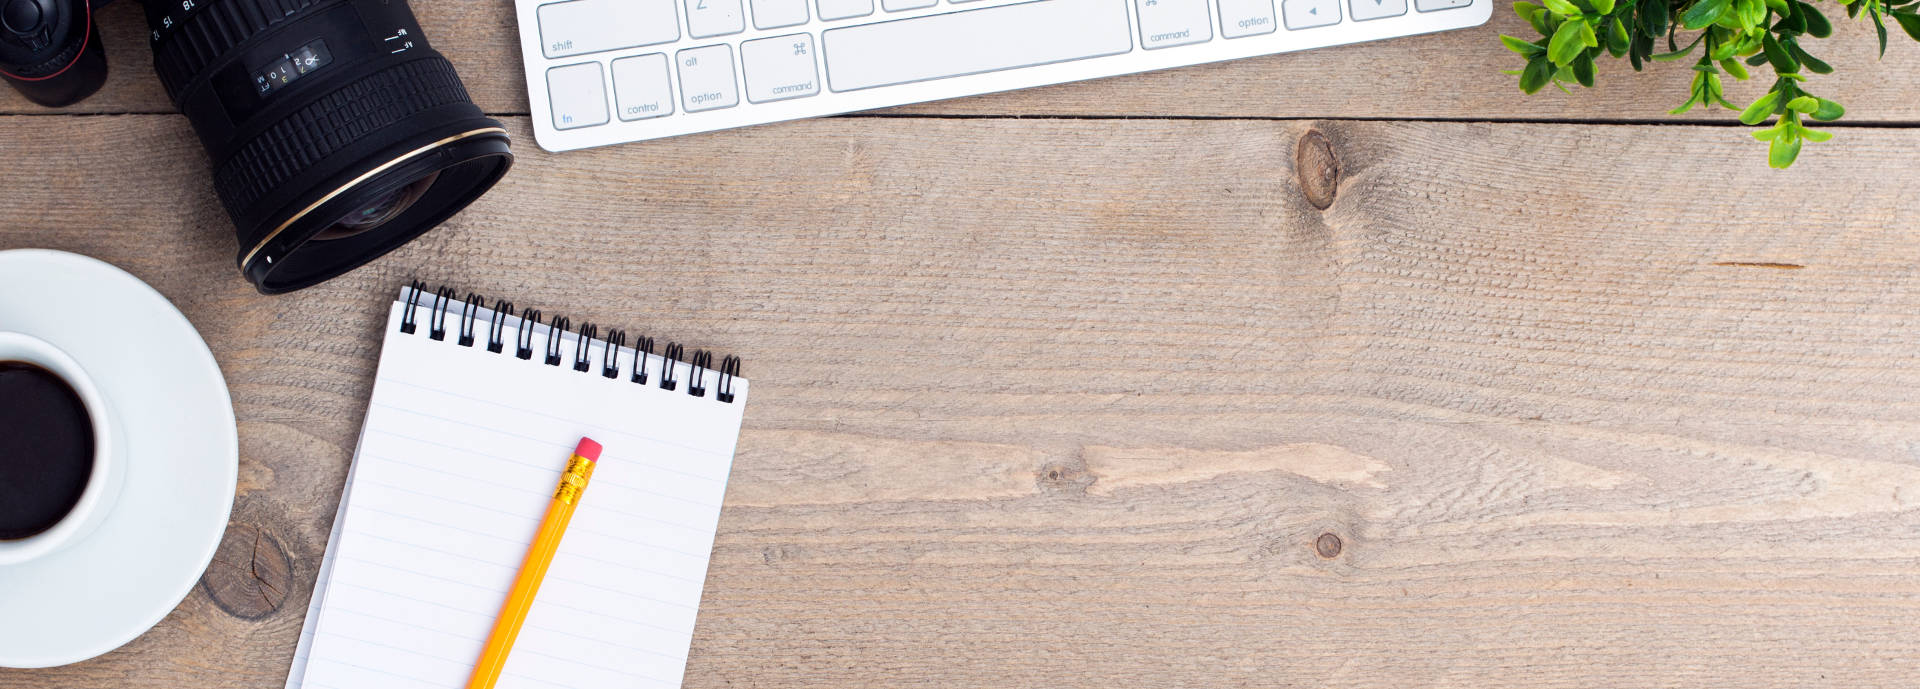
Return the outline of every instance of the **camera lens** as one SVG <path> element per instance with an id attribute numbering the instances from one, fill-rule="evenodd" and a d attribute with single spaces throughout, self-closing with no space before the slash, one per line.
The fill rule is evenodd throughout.
<path id="1" fill-rule="evenodd" d="M 102 85 L 107 75 L 107 64 L 90 6 L 85 0 L 74 2 L 63 0 L 0 0 L 0 78 L 37 104 L 52 107 L 69 105 L 90 95 Z"/>
<path id="2" fill-rule="evenodd" d="M 292 291 L 332 278 L 387 253 L 446 220 L 488 190 L 509 169 L 512 159 L 505 129 L 474 106 L 450 63 L 429 45 L 404 0 L 146 0 L 157 74 L 196 132 L 212 160 L 215 189 L 237 228 L 240 270 L 264 293 Z"/>

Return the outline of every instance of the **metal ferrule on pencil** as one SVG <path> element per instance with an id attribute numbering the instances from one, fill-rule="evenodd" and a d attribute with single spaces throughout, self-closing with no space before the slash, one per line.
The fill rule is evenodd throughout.
<path id="1" fill-rule="evenodd" d="M 554 499 L 570 505 L 575 503 L 590 479 L 596 462 L 574 454 L 569 461 L 554 494 Z"/>

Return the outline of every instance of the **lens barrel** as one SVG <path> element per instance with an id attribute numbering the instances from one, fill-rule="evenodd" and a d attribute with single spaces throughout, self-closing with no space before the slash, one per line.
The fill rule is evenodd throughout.
<path id="1" fill-rule="evenodd" d="M 92 8 L 87 0 L 0 0 L 0 78 L 37 104 L 50 107 L 70 105 L 94 93 L 105 82 L 107 65 L 97 26 L 93 25 Z"/>
<path id="2" fill-rule="evenodd" d="M 215 189 L 236 226 L 240 270 L 265 294 L 291 291 L 329 279 L 383 255 L 439 224 L 490 189 L 512 162 L 506 130 L 475 107 L 451 64 L 429 45 L 404 0 L 146 0 L 156 71 L 177 107 L 186 115 L 211 158 Z"/>

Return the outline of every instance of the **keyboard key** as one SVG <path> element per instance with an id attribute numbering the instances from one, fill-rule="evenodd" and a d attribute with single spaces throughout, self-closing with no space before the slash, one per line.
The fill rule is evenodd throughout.
<path id="1" fill-rule="evenodd" d="M 1381 18 L 1400 16 L 1406 13 L 1406 0 L 1349 0 L 1349 16 L 1356 21 L 1363 21 Z"/>
<path id="2" fill-rule="evenodd" d="M 807 33 L 748 41 L 741 44 L 741 59 L 748 101 L 754 103 L 759 103 L 818 95 L 819 89 L 812 36 Z"/>
<path id="3" fill-rule="evenodd" d="M 667 56 L 661 53 L 616 59 L 611 63 L 617 114 L 622 121 L 629 121 L 669 115 L 674 112 L 668 74 Z"/>
<path id="4" fill-rule="evenodd" d="M 1208 41 L 1212 38 L 1211 22 L 1208 13 L 1208 0 L 1136 0 L 1143 47 L 1153 49 L 1183 45 Z"/>
<path id="5" fill-rule="evenodd" d="M 821 20 L 834 20 L 865 16 L 874 13 L 873 0 L 817 0 L 817 13 Z"/>
<path id="6" fill-rule="evenodd" d="M 772 29 L 803 24 L 808 21 L 807 0 L 751 0 L 754 26 L 758 29 Z"/>
<path id="7" fill-rule="evenodd" d="M 933 15 L 827 30 L 822 37 L 828 85 L 837 92 L 975 74 L 1126 53 L 1134 47 L 1125 0 L 1041 0 L 1032 2 Z"/>
<path id="8" fill-rule="evenodd" d="M 873 0 L 816 0 L 817 14 L 821 20 L 834 20 L 865 16 L 870 14 L 874 11 Z"/>
<path id="9" fill-rule="evenodd" d="M 677 57 L 684 107 L 689 113 L 732 107 L 738 102 L 733 61 L 730 47 L 723 44 L 679 51 Z"/>
<path id="10" fill-rule="evenodd" d="M 1338 0 L 1282 0 L 1282 9 L 1286 27 L 1290 30 L 1297 30 L 1332 25 L 1340 22 L 1340 10 Z"/>
<path id="11" fill-rule="evenodd" d="M 602 66 L 597 61 L 579 64 L 550 68 L 546 76 L 553 121 L 556 129 L 570 129 L 602 125 L 608 121 Z"/>
<path id="12" fill-rule="evenodd" d="M 575 0 L 538 6 L 537 11 L 542 51 L 547 58 L 554 58 L 673 42 L 680 37 L 672 0 Z"/>
<path id="13" fill-rule="evenodd" d="M 885 10 L 889 12 L 893 12 L 931 7 L 937 4 L 937 0 L 882 0 L 882 5 Z"/>
<path id="14" fill-rule="evenodd" d="M 1429 12 L 1467 7 L 1472 4 L 1472 0 L 1415 0 L 1415 8 L 1421 12 Z"/>
<path id="15" fill-rule="evenodd" d="M 685 0 L 689 35 L 694 38 L 703 38 L 738 33 L 744 30 L 744 21 L 741 0 Z"/>
<path id="16" fill-rule="evenodd" d="M 1222 35 L 1229 39 L 1271 33 L 1276 30 L 1273 0 L 1219 0 L 1219 11 L 1221 19 Z"/>

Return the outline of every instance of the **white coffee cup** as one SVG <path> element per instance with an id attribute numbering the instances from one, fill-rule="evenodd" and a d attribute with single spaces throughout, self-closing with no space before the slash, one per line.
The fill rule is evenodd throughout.
<path id="1" fill-rule="evenodd" d="M 90 417 L 94 438 L 94 455 L 91 473 L 79 499 L 66 515 L 52 527 L 40 533 L 21 539 L 0 540 L 0 567 L 22 563 L 47 555 L 84 538 L 103 521 L 119 494 L 126 467 L 122 465 L 119 431 L 109 407 L 90 377 L 76 360 L 52 343 L 24 333 L 0 331 L 0 361 L 20 361 L 34 364 L 59 376 L 79 395 Z"/>

